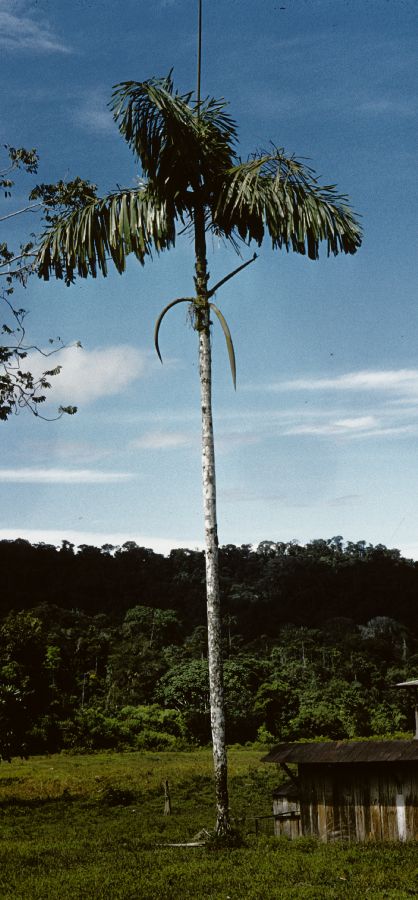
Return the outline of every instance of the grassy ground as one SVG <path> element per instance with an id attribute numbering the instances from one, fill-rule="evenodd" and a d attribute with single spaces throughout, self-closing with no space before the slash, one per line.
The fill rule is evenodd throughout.
<path id="1" fill-rule="evenodd" d="M 245 837 L 245 845 L 239 849 L 221 850 L 161 846 L 170 841 L 189 841 L 200 829 L 214 826 L 210 752 L 204 751 L 185 753 L 133 753 L 43 757 L 0 767 L 0 900 L 155 900 L 308 900 L 338 900 L 342 898 L 392 898 L 396 900 L 418 896 L 418 857 L 416 845 L 366 846 L 321 845 L 307 838 L 291 843 L 266 836 L 255 838 L 253 816 L 270 813 L 271 790 L 278 778 L 273 766 L 260 765 L 261 753 L 250 750 L 230 751 L 231 804 L 235 820 Z M 172 815 L 165 818 L 162 782 L 168 778 L 172 801 Z"/>

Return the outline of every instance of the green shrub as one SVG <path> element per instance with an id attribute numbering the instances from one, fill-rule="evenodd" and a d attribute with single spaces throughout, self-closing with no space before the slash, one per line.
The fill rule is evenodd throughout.
<path id="1" fill-rule="evenodd" d="M 177 709 L 167 709 L 162 707 L 157 704 L 152 704 L 147 706 L 143 705 L 123 707 L 118 713 L 118 719 L 130 733 L 136 735 L 140 734 L 143 730 L 150 730 L 180 738 L 185 738 L 185 728 L 183 716 Z"/>
<path id="2" fill-rule="evenodd" d="M 73 719 L 62 722 L 61 726 L 64 748 L 82 750 L 111 749 L 123 746 L 125 741 L 125 735 L 117 718 L 107 716 L 95 708 L 86 708 L 76 713 Z"/>
<path id="3" fill-rule="evenodd" d="M 136 736 L 135 748 L 139 750 L 161 750 L 179 749 L 179 741 L 172 735 L 165 732 L 160 732 L 150 729 L 145 729 Z"/>

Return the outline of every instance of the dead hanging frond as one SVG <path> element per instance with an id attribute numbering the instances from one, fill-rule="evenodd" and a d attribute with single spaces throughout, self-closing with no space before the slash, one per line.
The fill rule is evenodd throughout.
<path id="1" fill-rule="evenodd" d="M 230 332 L 229 327 L 223 315 L 219 309 L 214 303 L 210 303 L 209 306 L 215 313 L 221 325 L 225 337 L 228 353 L 234 389 L 236 390 L 236 366 L 235 353 L 231 335 Z"/>
<path id="2" fill-rule="evenodd" d="M 163 363 L 159 345 L 159 333 L 162 322 L 167 312 L 175 306 L 181 303 L 188 303 L 190 308 L 190 314 L 193 327 L 198 331 L 202 326 L 202 318 L 209 309 L 213 311 L 217 317 L 221 325 L 225 337 L 234 387 L 236 390 L 236 364 L 234 348 L 229 328 L 224 316 L 217 306 L 213 303 L 204 304 L 196 302 L 196 298 L 178 298 L 166 305 L 158 317 L 156 323 L 154 331 L 154 344 L 159 360 Z"/>
<path id="3" fill-rule="evenodd" d="M 159 347 L 159 333 L 161 324 L 167 312 L 172 308 L 177 305 L 181 303 L 188 303 L 193 305 L 195 301 L 194 298 L 178 298 L 168 304 L 162 311 L 158 317 L 155 327 L 154 332 L 154 343 L 157 354 L 162 364 L 163 361 Z"/>

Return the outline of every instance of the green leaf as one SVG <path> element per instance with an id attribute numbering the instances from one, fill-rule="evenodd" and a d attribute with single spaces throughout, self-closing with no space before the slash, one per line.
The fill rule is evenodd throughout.
<path id="1" fill-rule="evenodd" d="M 77 407 L 73 406 L 69 406 L 63 407 L 65 406 L 60 406 L 59 409 L 59 413 L 62 414 L 64 413 L 69 415 L 73 415 L 77 413 L 78 409 Z"/>
<path id="2" fill-rule="evenodd" d="M 154 333 L 154 341 L 156 352 L 162 364 L 162 359 L 159 347 L 159 330 L 163 319 L 167 312 L 173 307 L 178 304 L 186 302 L 187 303 L 192 303 L 194 298 L 180 298 L 171 302 L 163 309 L 158 318 L 156 322 Z"/>
<path id="3" fill-rule="evenodd" d="M 208 306 L 214 311 L 218 318 L 225 336 L 228 352 L 231 371 L 234 388 L 236 391 L 236 367 L 235 354 L 232 339 L 228 325 L 223 315 L 219 309 L 215 304 L 211 303 Z"/>

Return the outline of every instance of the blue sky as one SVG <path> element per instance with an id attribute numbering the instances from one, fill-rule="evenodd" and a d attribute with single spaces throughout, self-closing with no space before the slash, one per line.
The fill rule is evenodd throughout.
<path id="1" fill-rule="evenodd" d="M 217 301 L 230 325 L 237 355 L 238 385 L 234 394 L 222 334 L 214 330 L 214 405 L 217 458 L 219 536 L 221 543 L 256 543 L 263 539 L 304 541 L 336 535 L 399 547 L 405 555 L 418 558 L 418 347 L 416 189 L 417 101 L 417 8 L 414 0 L 268 0 L 258 4 L 244 0 L 206 0 L 204 14 L 203 93 L 226 98 L 239 127 L 242 157 L 273 142 L 300 157 L 307 157 L 325 184 L 336 183 L 362 217 L 365 244 L 355 257 L 313 261 L 263 248 L 257 261 L 218 292 Z M 50 425 L 23 414 L 2 425 L 0 538 L 21 536 L 37 541 L 104 544 L 132 540 L 165 552 L 174 546 L 201 546 L 203 533 L 200 478 L 199 396 L 196 337 L 181 306 L 172 311 L 161 328 L 162 367 L 153 350 L 153 322 L 169 300 L 193 293 L 193 253 L 188 238 L 179 238 L 176 248 L 140 268 L 133 260 L 125 275 L 65 285 L 32 281 L 18 302 L 30 310 L 29 337 L 44 347 L 51 336 L 60 335 L 68 344 L 80 339 L 83 350 L 66 349 L 50 403 L 76 403 L 79 413 Z M 97 183 L 100 192 L 134 184 L 140 172 L 106 108 L 114 83 L 165 74 L 172 66 L 179 90 L 194 89 L 196 65 L 196 0 L 163 0 L 127 2 L 0 0 L 0 46 L 3 58 L 1 143 L 38 148 L 41 159 L 38 182 L 81 176 Z M 212 280 L 218 280 L 240 262 L 232 251 L 213 241 L 208 252 Z M 3 223 L 0 240 L 15 241 L 37 226 L 34 213 Z M 19 207 L 32 180 L 22 175 L 11 200 L 2 200 L 2 214 Z M 243 247 L 243 260 L 253 252 Z"/>

